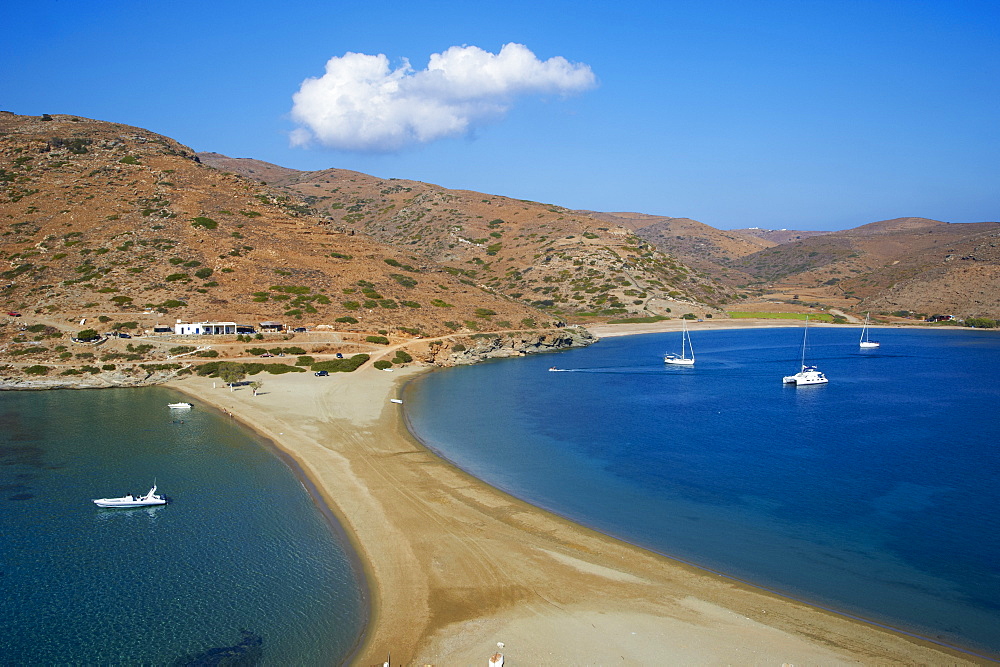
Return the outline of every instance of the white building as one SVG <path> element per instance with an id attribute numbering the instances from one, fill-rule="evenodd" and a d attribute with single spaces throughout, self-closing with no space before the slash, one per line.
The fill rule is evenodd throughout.
<path id="1" fill-rule="evenodd" d="M 237 333 L 236 328 L 237 326 L 235 322 L 206 322 L 188 323 L 178 320 L 175 325 L 174 329 L 174 333 L 178 335 L 212 335 L 233 334 Z"/>

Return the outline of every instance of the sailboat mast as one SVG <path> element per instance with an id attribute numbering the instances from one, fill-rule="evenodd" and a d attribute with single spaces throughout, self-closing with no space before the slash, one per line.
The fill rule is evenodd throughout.
<path id="1" fill-rule="evenodd" d="M 801 355 L 801 361 L 800 363 L 802 370 L 805 370 L 805 365 L 804 361 L 805 357 L 807 336 L 809 319 L 807 314 L 803 338 L 802 348 Z"/>

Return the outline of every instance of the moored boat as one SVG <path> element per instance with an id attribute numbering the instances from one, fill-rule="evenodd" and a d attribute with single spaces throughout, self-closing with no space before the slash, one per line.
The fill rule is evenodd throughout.
<path id="1" fill-rule="evenodd" d="M 809 317 L 807 315 L 803 336 L 800 371 L 793 375 L 783 377 L 783 383 L 788 384 L 793 384 L 797 386 L 825 384 L 829 381 L 815 366 L 809 366 L 805 365 L 805 357 Z"/>
<path id="2" fill-rule="evenodd" d="M 862 349 L 880 348 L 880 343 L 876 341 L 871 341 L 868 336 L 868 330 L 870 313 L 866 313 L 866 317 L 859 343 L 859 347 Z"/>
<path id="3" fill-rule="evenodd" d="M 693 348 L 691 344 L 690 335 L 687 328 L 686 320 L 682 320 L 682 345 L 681 354 L 666 353 L 664 356 L 664 363 L 674 365 L 692 366 L 695 362 Z M 687 355 L 690 350 L 690 356 Z"/>
<path id="4" fill-rule="evenodd" d="M 168 502 L 164 497 L 156 494 L 157 486 L 155 484 L 145 496 L 135 496 L 128 494 L 122 497 L 94 499 L 93 503 L 99 507 L 108 508 L 125 508 L 158 505 L 163 505 Z"/>
<path id="5" fill-rule="evenodd" d="M 193 407 L 191 403 L 183 402 L 176 403 L 170 403 L 167 407 L 171 409 L 190 409 Z"/>

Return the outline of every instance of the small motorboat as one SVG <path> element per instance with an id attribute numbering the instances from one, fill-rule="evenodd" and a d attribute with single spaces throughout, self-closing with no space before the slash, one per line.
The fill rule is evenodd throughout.
<path id="1" fill-rule="evenodd" d="M 108 508 L 125 508 L 158 505 L 163 505 L 167 504 L 167 500 L 162 496 L 155 494 L 157 488 L 155 484 L 145 496 L 134 496 L 130 494 L 117 498 L 108 498 L 94 499 L 93 503 L 99 507 Z"/>
<path id="2" fill-rule="evenodd" d="M 180 402 L 176 403 L 170 403 L 167 407 L 171 409 L 190 409 L 193 407 L 192 404 L 185 402 Z"/>

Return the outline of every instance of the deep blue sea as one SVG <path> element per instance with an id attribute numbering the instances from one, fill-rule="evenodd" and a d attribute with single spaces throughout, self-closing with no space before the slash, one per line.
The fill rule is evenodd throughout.
<path id="1" fill-rule="evenodd" d="M 197 409 L 172 415 L 165 404 L 187 398 L 164 388 L 76 391 L 0 392 L 0 663 L 14 665 L 59 664 L 213 665 L 217 664 L 334 665 L 350 654 L 364 629 L 368 611 L 361 576 L 342 538 L 289 467 L 253 433 L 214 411 Z M 172 503 L 156 508 L 98 509 L 90 499 L 148 491 L 154 480 Z"/>
<path id="2" fill-rule="evenodd" d="M 420 377 L 406 388 L 405 404 L 413 432 L 431 448 L 474 475 L 522 499 L 629 542 L 806 601 L 971 650 L 1000 656 L 1000 420 L 1000 334 L 973 330 L 873 330 L 881 349 L 859 350 L 857 328 L 810 328 L 807 358 L 831 379 L 827 386 L 783 386 L 781 378 L 799 370 L 801 328 L 700 331 L 693 325 L 691 334 L 697 358 L 695 367 L 664 366 L 663 352 L 680 352 L 680 333 L 609 338 L 584 349 L 445 370 Z"/>

